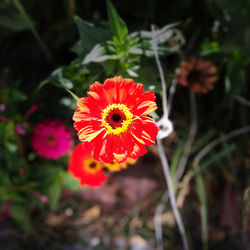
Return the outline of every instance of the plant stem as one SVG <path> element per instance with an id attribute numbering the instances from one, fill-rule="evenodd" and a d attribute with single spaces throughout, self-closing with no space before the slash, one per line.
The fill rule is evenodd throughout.
<path id="1" fill-rule="evenodd" d="M 44 43 L 40 37 L 37 31 L 33 22 L 23 7 L 19 0 L 13 0 L 13 3 L 16 8 L 19 12 L 22 17 L 29 27 L 32 33 L 37 40 L 39 44 L 43 50 L 49 62 L 50 61 L 52 60 L 52 55 L 49 50 Z"/>
<path id="2" fill-rule="evenodd" d="M 185 231 L 182 220 L 177 207 L 173 186 L 170 173 L 169 166 L 163 147 L 162 140 L 158 135 L 157 140 L 157 144 L 164 173 L 166 181 L 168 188 L 168 192 L 170 200 L 171 205 L 175 216 L 176 220 L 181 236 L 184 247 L 185 250 L 189 250 L 187 239 Z M 166 84 L 165 79 L 163 71 L 159 57 L 157 50 L 157 42 L 154 42 L 152 45 L 155 57 L 156 62 L 159 72 L 161 81 L 162 91 L 162 99 L 163 115 L 162 119 L 164 119 L 168 120 L 168 117 L 169 113 L 167 107 L 167 103 Z M 155 31 L 155 27 L 156 26 L 152 25 L 151 26 L 152 31 Z"/>
<path id="3" fill-rule="evenodd" d="M 169 169 L 169 165 L 163 148 L 162 140 L 158 138 L 157 139 L 157 143 L 159 151 L 161 162 L 162 164 L 165 177 L 167 183 L 169 196 L 171 204 L 176 220 L 181 236 L 184 247 L 185 250 L 187 250 L 189 249 L 187 241 L 186 233 L 184 227 L 179 211 L 177 207 L 176 200 L 175 196 L 172 182 Z"/>
<path id="4" fill-rule="evenodd" d="M 195 157 L 193 161 L 193 166 L 195 167 L 199 165 L 199 163 L 203 157 L 209 153 L 213 148 L 224 141 L 225 141 L 231 138 L 245 133 L 250 132 L 250 126 L 248 126 L 235 130 L 232 131 L 226 135 L 215 139 L 205 146 Z"/>
<path id="5" fill-rule="evenodd" d="M 167 97 L 166 90 L 167 92 L 166 85 L 164 74 L 160 61 L 157 50 L 157 47 L 158 45 L 156 41 L 154 41 L 152 45 L 154 53 L 157 66 L 157 67 L 159 71 L 161 81 L 162 93 L 162 100 L 163 112 L 163 116 L 168 117 L 167 101 Z M 154 31 L 155 31 L 155 26 L 153 25 L 151 25 L 151 30 Z"/>
<path id="6" fill-rule="evenodd" d="M 165 205 L 168 200 L 169 196 L 168 194 L 168 190 L 166 190 L 162 196 L 160 204 L 156 207 L 155 215 L 154 216 L 154 220 L 155 234 L 157 242 L 157 250 L 164 250 L 163 245 L 162 229 L 161 222 L 161 216 L 163 212 Z"/>
<path id="7" fill-rule="evenodd" d="M 250 107 L 250 100 L 248 100 L 243 97 L 239 95 L 238 94 L 235 98 L 238 102 L 246 106 Z"/>
<path id="8" fill-rule="evenodd" d="M 172 109 L 174 96 L 176 90 L 177 80 L 174 78 L 172 81 L 171 85 L 169 89 L 169 93 L 168 104 L 168 108 L 167 113 L 168 111 L 168 116 L 169 116 Z"/>

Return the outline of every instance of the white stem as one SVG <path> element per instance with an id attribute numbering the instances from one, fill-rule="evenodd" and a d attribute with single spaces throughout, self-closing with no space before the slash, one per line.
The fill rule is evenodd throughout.
<path id="1" fill-rule="evenodd" d="M 182 220 L 177 207 L 173 186 L 169 169 L 169 165 L 163 148 L 162 140 L 158 135 L 157 140 L 157 144 L 164 173 L 166 181 L 168 187 L 168 191 L 172 208 L 175 216 L 176 220 L 181 236 L 184 247 L 185 250 L 189 250 L 187 239 L 185 231 Z M 163 113 L 163 117 L 160 119 L 162 120 L 166 119 L 168 122 L 168 114 L 167 103 L 166 84 L 165 79 L 163 71 L 159 57 L 157 49 L 157 43 L 156 41 L 152 43 L 152 45 L 153 49 L 157 66 L 159 71 L 161 81 L 162 91 L 162 99 Z M 155 27 L 156 26 L 152 25 L 151 26 L 152 31 L 155 31 Z"/>
<path id="2" fill-rule="evenodd" d="M 173 102 L 174 96 L 176 89 L 177 81 L 175 77 L 172 81 L 171 85 L 169 89 L 168 105 L 168 111 L 167 109 L 168 116 L 169 116 L 172 109 Z"/>
<path id="3" fill-rule="evenodd" d="M 246 106 L 250 107 L 250 100 L 248 100 L 241 96 L 237 95 L 235 98 L 238 102 Z"/>
<path id="4" fill-rule="evenodd" d="M 164 173 L 168 188 L 168 190 L 170 201 L 176 220 L 181 236 L 183 244 L 185 250 L 189 250 L 187 239 L 184 227 L 179 211 L 177 207 L 176 200 L 175 196 L 172 182 L 169 169 L 169 165 L 163 148 L 162 140 L 158 138 L 157 139 L 157 143 L 159 151 L 161 161 L 163 168 Z"/>
<path id="5" fill-rule="evenodd" d="M 162 229 L 161 220 L 161 216 L 163 212 L 165 205 L 168 200 L 169 196 L 168 194 L 168 190 L 166 190 L 163 195 L 161 199 L 161 200 L 160 204 L 156 207 L 155 215 L 154 216 L 154 220 L 155 234 L 157 242 L 157 250 L 164 250 L 163 245 Z"/>
<path id="6" fill-rule="evenodd" d="M 155 41 L 152 42 L 152 46 L 155 57 L 156 62 L 158 70 L 159 70 L 160 77 L 161 81 L 162 93 L 162 100 L 163 112 L 163 116 L 168 117 L 167 101 L 167 97 L 166 90 L 167 92 L 166 85 L 164 74 L 160 61 L 158 54 L 158 48 L 157 50 L 158 45 L 155 38 Z M 154 25 L 151 25 L 151 30 L 154 32 L 156 30 Z"/>

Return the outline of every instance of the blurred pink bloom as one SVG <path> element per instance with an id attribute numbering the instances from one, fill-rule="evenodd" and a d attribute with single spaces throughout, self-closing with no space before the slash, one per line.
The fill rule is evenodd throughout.
<path id="1" fill-rule="evenodd" d="M 0 112 L 4 112 L 6 108 L 6 102 L 4 101 L 2 101 L 0 105 Z"/>
<path id="2" fill-rule="evenodd" d="M 28 110 L 24 116 L 24 118 L 26 121 L 29 117 L 30 116 L 38 109 L 38 105 L 37 104 L 33 104 Z"/>
<path id="3" fill-rule="evenodd" d="M 0 207 L 0 220 L 3 219 L 7 219 L 11 217 L 11 213 L 10 212 L 12 205 L 12 200 L 9 199 L 9 200 L 3 202 L 2 207 Z"/>
<path id="4" fill-rule="evenodd" d="M 37 124 L 33 129 L 31 140 L 31 144 L 34 150 L 42 157 L 49 159 L 57 159 L 67 154 L 67 153 L 71 148 L 73 140 L 72 139 L 71 133 L 67 127 L 59 120 L 46 120 Z"/>
<path id="5" fill-rule="evenodd" d="M 8 120 L 5 116 L 0 116 L 0 121 L 5 122 L 3 123 L 8 123 L 9 122 L 9 118 Z"/>
<path id="6" fill-rule="evenodd" d="M 41 194 L 35 190 L 31 188 L 29 188 L 28 191 L 30 193 L 40 200 L 43 204 L 48 204 L 48 198 L 44 195 Z"/>
<path id="7" fill-rule="evenodd" d="M 24 130 L 24 126 L 26 129 L 26 126 L 19 124 L 17 124 L 16 127 L 16 133 L 20 135 L 25 136 L 26 135 L 26 131 Z"/>

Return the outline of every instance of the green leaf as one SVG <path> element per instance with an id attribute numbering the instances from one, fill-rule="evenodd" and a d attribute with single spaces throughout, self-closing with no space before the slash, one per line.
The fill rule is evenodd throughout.
<path id="1" fill-rule="evenodd" d="M 225 78 L 225 87 L 226 93 L 229 93 L 231 88 L 231 82 L 229 77 L 228 74 Z"/>
<path id="2" fill-rule="evenodd" d="M 216 41 L 208 41 L 210 42 L 205 42 L 201 44 L 201 48 L 202 50 L 201 55 L 209 55 L 215 53 L 219 53 L 220 51 L 219 43 Z"/>
<path id="3" fill-rule="evenodd" d="M 0 26 L 10 30 L 17 31 L 28 29 L 29 27 L 20 14 L 12 5 L 8 4 L 5 5 L 0 7 Z"/>
<path id="4" fill-rule="evenodd" d="M 115 38 L 121 43 L 122 43 L 127 40 L 127 38 L 128 30 L 125 22 L 121 19 L 116 10 L 114 6 L 111 2 L 110 0 L 107 0 L 107 9 L 109 22 L 111 30 Z"/>
<path id="5" fill-rule="evenodd" d="M 71 48 L 71 49 L 69 50 L 73 52 L 79 56 L 82 56 L 80 55 L 84 54 L 84 49 L 83 49 L 81 40 L 77 41 Z"/>
<path id="6" fill-rule="evenodd" d="M 158 76 L 159 72 L 158 74 L 157 68 L 152 65 L 150 60 L 145 58 L 143 58 L 143 59 L 140 66 L 141 66 L 137 72 L 138 74 L 138 78 L 136 78 L 136 81 L 141 83 L 144 85 L 144 89 L 147 90 L 152 90 L 159 93 L 161 92 L 160 83 Z"/>
<path id="7" fill-rule="evenodd" d="M 100 27 L 96 27 L 84 21 L 80 18 L 79 17 L 75 17 L 75 21 L 77 25 L 79 32 L 80 36 L 80 40 L 81 44 L 83 50 L 86 50 L 86 52 L 90 51 L 95 45 L 102 42 L 107 40 L 111 38 L 111 35 L 109 30 Z M 77 52 L 82 52 L 78 48 Z"/>
<path id="8" fill-rule="evenodd" d="M 62 186 L 60 181 L 59 178 L 53 183 L 53 184 L 49 186 L 45 192 L 45 194 L 48 198 L 49 200 L 49 204 L 48 204 L 51 210 L 55 210 L 57 206 L 59 199 L 60 199 Z"/>
<path id="9" fill-rule="evenodd" d="M 62 88 L 66 90 L 76 101 L 80 98 L 69 89 L 73 88 L 73 83 L 68 79 L 63 77 L 63 69 L 62 67 L 53 71 L 49 77 L 45 80 L 40 83 L 37 89 L 38 91 L 45 85 L 50 82 L 54 85 L 60 88 Z"/>
<path id="10" fill-rule="evenodd" d="M 46 55 L 47 59 L 50 60 L 52 59 L 52 56 L 50 52 L 40 37 L 38 33 L 32 20 L 27 13 L 23 7 L 19 0 L 12 0 L 13 2 L 13 4 L 19 12 L 24 21 L 27 25 L 38 42 L 40 46 L 43 50 Z"/>
<path id="11" fill-rule="evenodd" d="M 75 191 L 78 190 L 82 189 L 82 188 L 79 184 L 79 183 L 78 179 L 74 178 L 71 174 L 67 173 L 66 172 L 63 180 L 63 186 L 67 188 Z"/>
<path id="12" fill-rule="evenodd" d="M 107 60 L 111 57 L 107 55 L 105 55 L 105 51 L 104 46 L 103 48 L 100 44 L 96 44 L 98 45 L 95 45 L 91 51 L 86 55 L 82 63 L 86 65 L 87 64 L 91 63 L 92 62 L 102 62 Z"/>
<path id="13" fill-rule="evenodd" d="M 196 190 L 195 188 L 201 207 L 201 218 L 202 230 L 202 234 L 203 250 L 207 250 L 208 248 L 208 215 L 207 204 L 207 200 L 205 186 L 202 176 L 199 174 L 198 174 L 195 179 L 196 183 Z"/>
<path id="14" fill-rule="evenodd" d="M 13 89 L 11 92 L 11 100 L 14 102 L 25 101 L 27 98 L 27 96 L 21 92 L 17 90 Z"/>
<path id="15" fill-rule="evenodd" d="M 12 217 L 26 232 L 31 233 L 32 231 L 32 227 L 29 214 L 29 210 L 21 204 L 17 203 L 14 203 L 12 206 L 11 211 L 11 215 Z"/>
<path id="16" fill-rule="evenodd" d="M 33 164 L 33 168 L 37 171 L 32 171 L 30 174 L 30 178 L 34 181 L 38 183 L 39 183 L 40 188 L 44 189 L 48 189 L 46 188 L 51 185 L 57 180 L 61 170 L 59 166 L 55 166 L 50 163 L 44 163 L 37 165 L 38 164 Z"/>
<path id="17" fill-rule="evenodd" d="M 174 181 L 175 176 L 178 166 L 180 159 L 181 158 L 184 146 L 184 144 L 185 140 L 184 140 L 180 142 L 178 146 L 175 150 L 171 164 L 171 176 Z"/>

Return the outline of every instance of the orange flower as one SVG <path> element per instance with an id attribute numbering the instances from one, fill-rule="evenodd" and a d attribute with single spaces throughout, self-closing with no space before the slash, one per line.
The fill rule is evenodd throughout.
<path id="1" fill-rule="evenodd" d="M 82 144 L 78 144 L 74 149 L 70 157 L 70 164 L 68 168 L 68 172 L 69 172 L 75 177 L 79 179 L 80 183 L 80 185 L 87 185 L 93 187 L 101 186 L 101 184 L 107 180 L 107 178 L 103 170 L 103 164 L 93 159 L 90 153 L 85 151 Z"/>
<path id="2" fill-rule="evenodd" d="M 111 172 L 117 172 L 123 170 L 121 169 L 126 169 L 128 164 L 131 165 L 135 164 L 136 162 L 136 160 L 131 158 L 127 158 L 127 160 L 126 161 L 122 163 L 119 163 L 115 161 L 111 162 L 113 163 L 108 163 L 104 164 L 104 168 L 105 167 Z"/>
<path id="3" fill-rule="evenodd" d="M 177 80 L 180 85 L 189 87 L 192 91 L 197 93 L 200 92 L 206 93 L 212 89 L 214 84 L 218 79 L 217 71 L 217 67 L 213 65 L 210 61 L 197 58 L 193 57 L 187 62 L 183 63 L 180 70 L 177 74 Z"/>
<path id="4" fill-rule="evenodd" d="M 139 83 L 134 83 L 132 79 L 124 79 L 121 77 L 115 77 L 106 80 L 103 85 L 97 82 L 91 85 L 88 93 L 88 97 L 79 99 L 77 103 L 78 108 L 75 112 L 73 118 L 75 128 L 78 132 L 79 139 L 83 142 L 84 148 L 89 151 L 93 151 L 93 159 L 109 164 L 115 160 L 119 163 L 125 162 L 128 157 L 135 159 L 147 152 L 145 146 L 150 145 L 155 143 L 155 138 L 159 130 L 154 121 L 146 115 L 157 109 L 154 93 L 151 91 L 143 93 L 143 85 Z"/>

